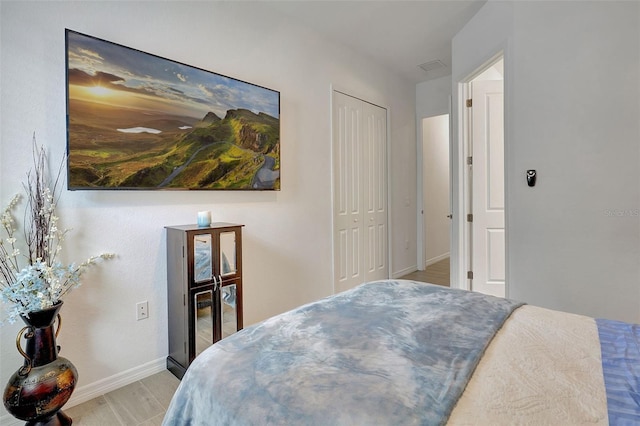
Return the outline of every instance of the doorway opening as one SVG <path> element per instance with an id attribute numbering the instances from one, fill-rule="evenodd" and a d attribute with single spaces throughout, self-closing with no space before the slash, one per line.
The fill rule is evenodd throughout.
<path id="1" fill-rule="evenodd" d="M 425 268 L 423 274 L 426 281 L 435 284 L 450 286 L 450 232 L 451 224 L 450 191 L 450 114 L 444 114 L 422 119 L 422 162 L 423 236 L 423 257 Z"/>
<path id="2" fill-rule="evenodd" d="M 466 217 L 464 234 L 465 246 L 463 254 L 467 272 L 467 289 L 501 297 L 506 296 L 506 270 L 505 199 L 504 123 L 504 61 L 501 55 L 480 69 L 464 86 L 465 94 L 465 103 L 463 115 L 464 130 L 463 134 L 464 158 L 464 196 Z"/>

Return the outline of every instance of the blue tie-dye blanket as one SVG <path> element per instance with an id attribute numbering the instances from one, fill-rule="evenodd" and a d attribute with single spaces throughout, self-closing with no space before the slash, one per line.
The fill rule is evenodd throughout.
<path id="1" fill-rule="evenodd" d="M 519 303 L 490 296 L 408 281 L 381 281 L 367 284 L 280 315 L 248 328 L 219 342 L 204 352 L 192 363 L 172 401 L 164 420 L 164 425 L 382 425 L 437 425 L 445 423 L 490 341 Z"/>

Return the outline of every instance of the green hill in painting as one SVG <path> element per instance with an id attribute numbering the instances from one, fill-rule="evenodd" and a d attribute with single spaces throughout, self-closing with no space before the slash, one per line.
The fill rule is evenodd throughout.
<path id="1" fill-rule="evenodd" d="M 279 189 L 280 147 L 278 119 L 263 113 L 256 114 L 244 109 L 228 110 L 223 119 L 210 112 L 199 121 L 186 122 L 185 117 L 154 117 L 153 119 L 127 116 L 129 123 L 144 123 L 140 127 L 154 129 L 162 128 L 159 134 L 141 130 L 136 133 L 125 133 L 117 123 L 95 125 L 90 119 L 77 119 L 75 123 L 70 123 L 69 142 L 69 188 L 113 188 L 236 189 Z M 74 117 L 82 117 L 82 111 L 75 111 Z M 125 128 L 139 128 L 128 123 Z"/>

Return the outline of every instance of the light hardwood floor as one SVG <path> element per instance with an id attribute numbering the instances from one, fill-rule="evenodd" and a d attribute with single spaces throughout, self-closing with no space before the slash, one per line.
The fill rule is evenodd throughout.
<path id="1" fill-rule="evenodd" d="M 72 418 L 73 425 L 86 426 L 157 426 L 161 425 L 166 411 L 173 395 L 179 384 L 179 380 L 168 371 L 163 371 L 84 403 L 70 408 L 63 408 L 64 412 Z"/>
<path id="2" fill-rule="evenodd" d="M 401 279 L 405 279 L 430 283 L 445 286 L 450 286 L 450 258 L 446 258 L 426 267 L 425 271 L 417 271 L 404 276 Z"/>

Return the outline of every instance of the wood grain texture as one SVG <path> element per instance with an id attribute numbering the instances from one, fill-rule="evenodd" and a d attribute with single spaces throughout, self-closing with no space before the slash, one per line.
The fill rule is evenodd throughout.
<path id="1" fill-rule="evenodd" d="M 450 258 L 446 258 L 426 267 L 425 271 L 415 271 L 400 278 L 403 279 L 425 282 L 450 287 Z"/>

